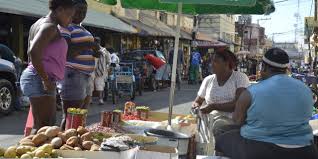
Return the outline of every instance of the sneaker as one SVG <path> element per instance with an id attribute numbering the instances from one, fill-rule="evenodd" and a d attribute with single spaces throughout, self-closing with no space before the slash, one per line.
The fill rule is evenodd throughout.
<path id="1" fill-rule="evenodd" d="M 99 101 L 99 105 L 103 105 L 104 103 L 103 99 L 100 99 Z"/>

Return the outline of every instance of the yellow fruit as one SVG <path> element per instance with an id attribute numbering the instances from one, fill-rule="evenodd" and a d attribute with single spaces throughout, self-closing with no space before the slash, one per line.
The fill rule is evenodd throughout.
<path id="1" fill-rule="evenodd" d="M 82 109 L 80 112 L 80 114 L 87 114 L 88 113 L 87 109 Z"/>
<path id="2" fill-rule="evenodd" d="M 29 159 L 34 157 L 28 154 L 23 154 L 20 158 L 25 159 Z"/>
<path id="3" fill-rule="evenodd" d="M 76 110 L 76 113 L 78 113 L 78 115 L 81 111 L 80 107 L 79 109 L 78 107 Z"/>
<path id="4" fill-rule="evenodd" d="M 9 147 L 7 150 L 6 150 L 4 154 L 4 158 L 16 158 L 17 154 L 16 156 L 16 147 L 14 146 Z"/>
<path id="5" fill-rule="evenodd" d="M 36 150 L 42 150 L 46 153 L 47 153 L 51 154 L 53 149 L 53 145 L 51 144 L 45 144 L 43 145 Z"/>
<path id="6" fill-rule="evenodd" d="M 42 158 L 46 157 L 45 156 L 45 152 L 44 151 L 40 149 L 41 150 L 36 150 L 35 155 L 35 157 Z"/>
<path id="7" fill-rule="evenodd" d="M 32 159 L 34 157 L 35 153 L 36 152 L 27 152 L 26 154 L 30 155 Z"/>
<path id="8" fill-rule="evenodd" d="M 0 157 L 3 156 L 6 150 L 4 148 L 0 148 Z"/>
<path id="9" fill-rule="evenodd" d="M 58 155 L 57 150 L 53 150 L 51 154 L 51 157 L 54 158 L 58 158 Z"/>
<path id="10" fill-rule="evenodd" d="M 19 146 L 18 148 L 17 146 L 16 153 L 18 156 L 22 156 L 22 155 L 27 153 L 27 152 L 31 150 L 31 148 L 29 147 L 23 146 Z"/>
<path id="11" fill-rule="evenodd" d="M 45 157 L 43 158 L 51 158 L 50 154 L 49 153 L 45 153 Z"/>

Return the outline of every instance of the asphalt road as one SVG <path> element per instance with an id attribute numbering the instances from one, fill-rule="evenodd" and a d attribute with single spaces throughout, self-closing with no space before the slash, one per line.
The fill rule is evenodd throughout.
<path id="1" fill-rule="evenodd" d="M 28 112 L 28 109 L 23 110 L 14 112 L 7 116 L 0 115 L 0 147 L 5 147 L 16 144 L 23 136 L 24 127 Z M 156 92 L 144 92 L 143 96 L 137 96 L 134 102 L 138 105 L 142 105 L 149 106 L 152 111 L 168 112 L 169 108 L 169 96 L 170 88 L 166 88 Z M 191 85 L 183 84 L 181 91 L 176 91 L 175 98 L 175 102 L 174 106 L 173 113 L 178 114 L 189 114 L 192 101 L 193 101 L 199 88 L 199 85 Z M 127 98 L 120 99 L 120 104 L 115 106 L 109 101 L 102 106 L 95 103 L 89 108 L 89 112 L 87 120 L 88 124 L 96 123 L 100 121 L 100 112 L 104 110 L 112 110 L 116 108 L 122 108 L 126 100 L 130 100 Z M 59 123 L 62 116 L 60 111 L 59 113 L 58 111 L 57 118 L 58 119 L 57 123 Z"/>

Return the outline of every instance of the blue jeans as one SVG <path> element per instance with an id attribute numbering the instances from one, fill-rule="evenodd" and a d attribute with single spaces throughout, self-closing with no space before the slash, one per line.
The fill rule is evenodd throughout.
<path id="1" fill-rule="evenodd" d="M 20 85 L 22 93 L 26 96 L 30 98 L 31 97 L 51 96 L 55 96 L 56 95 L 56 91 L 48 91 L 44 90 L 44 87 L 42 81 L 40 77 L 35 71 L 30 69 L 31 68 L 26 68 L 23 72 L 20 79 Z"/>
<path id="2" fill-rule="evenodd" d="M 61 98 L 62 100 L 71 101 L 80 100 L 84 100 L 86 96 L 91 94 L 91 91 L 89 82 L 90 78 L 91 80 L 90 75 L 86 74 L 74 69 L 66 67 L 65 72 L 65 76 L 63 81 L 59 82 L 58 86 L 60 91 Z"/>

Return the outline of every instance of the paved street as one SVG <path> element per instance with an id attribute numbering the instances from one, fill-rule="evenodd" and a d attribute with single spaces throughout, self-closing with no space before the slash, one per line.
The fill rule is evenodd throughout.
<path id="1" fill-rule="evenodd" d="M 0 116 L 0 147 L 3 146 L 5 147 L 11 145 L 16 144 L 22 136 L 23 134 L 25 123 L 27 117 L 28 109 L 23 111 L 15 112 L 7 116 Z M 137 96 L 135 101 L 137 105 L 145 105 L 151 107 L 151 110 L 156 111 L 164 112 L 168 112 L 169 94 L 169 88 L 166 88 L 158 92 L 144 92 L 143 96 Z M 186 84 L 184 84 L 181 91 L 176 91 L 175 106 L 173 111 L 177 114 L 188 114 L 190 110 L 191 104 L 195 97 L 196 97 L 196 93 L 199 88 L 199 85 L 194 86 L 190 86 Z M 113 105 L 109 101 L 103 106 L 97 105 L 96 102 L 93 104 L 89 110 L 88 120 L 88 124 L 95 123 L 100 121 L 100 111 L 107 110 L 113 110 Z M 121 103 L 117 106 L 122 108 L 124 103 L 126 100 L 121 98 Z M 61 116 L 61 112 L 58 112 L 58 116 L 59 121 Z"/>

